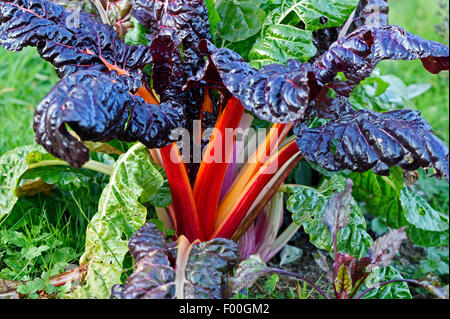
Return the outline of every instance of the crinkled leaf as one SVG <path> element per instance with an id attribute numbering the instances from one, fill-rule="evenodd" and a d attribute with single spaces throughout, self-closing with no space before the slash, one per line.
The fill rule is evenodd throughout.
<path id="1" fill-rule="evenodd" d="M 206 39 L 212 42 L 212 38 L 209 29 L 208 11 L 203 0 L 181 0 L 167 1 L 141 0 L 135 0 L 132 13 L 135 18 L 145 27 L 150 30 L 151 34 L 149 37 L 152 40 L 157 37 L 163 35 L 170 35 L 177 46 L 181 41 L 183 52 L 183 70 L 186 77 L 191 77 L 201 70 L 205 63 L 204 59 L 198 48 L 199 40 Z M 200 111 L 203 100 L 203 91 L 199 88 L 187 90 L 185 93 L 186 115 L 189 124 L 191 119 L 198 119 L 200 116 Z"/>
<path id="2" fill-rule="evenodd" d="M 190 87 L 195 87 L 194 83 L 200 87 L 212 87 L 227 91 L 240 99 L 246 109 L 256 114 L 259 118 L 274 122 L 290 122 L 302 119 L 308 105 L 320 94 L 324 83 L 334 84 L 333 89 L 337 84 L 331 83 L 339 72 L 343 72 L 348 80 L 339 82 L 342 95 L 349 96 L 355 85 L 369 76 L 378 62 L 385 59 L 400 60 L 421 59 L 425 67 L 432 73 L 437 73 L 442 70 L 448 70 L 448 47 L 435 42 L 426 41 L 419 37 L 411 34 L 396 26 L 379 27 L 363 27 L 346 37 L 333 44 L 329 50 L 320 57 L 311 65 L 307 63 L 303 64 L 297 61 L 289 61 L 288 66 L 268 65 L 259 71 L 251 67 L 236 53 L 228 49 L 217 49 L 212 45 L 201 41 L 199 46 L 201 51 L 209 54 L 209 63 L 194 77 L 188 83 Z"/>
<path id="3" fill-rule="evenodd" d="M 315 55 L 317 51 L 315 47 L 312 43 L 312 33 L 307 31 L 296 28 L 292 26 L 284 25 L 272 25 L 266 30 L 262 40 L 259 40 L 252 48 L 249 54 L 250 65 L 258 69 L 268 64 L 275 63 L 285 64 L 290 59 L 296 59 L 305 62 Z"/>
<path id="4" fill-rule="evenodd" d="M 266 17 L 265 11 L 261 8 L 261 4 L 266 3 L 268 0 L 235 0 L 231 1 L 227 0 L 216 0 L 216 8 L 221 20 L 217 25 L 217 30 L 221 37 L 222 38 L 230 42 L 237 42 L 242 41 L 254 35 L 259 32 Z"/>
<path id="5" fill-rule="evenodd" d="M 411 193 L 408 189 L 404 187 L 402 170 L 397 167 L 393 167 L 389 177 L 375 175 L 373 172 L 357 173 L 352 174 L 355 185 L 353 194 L 357 200 L 367 203 L 365 207 L 369 213 L 380 218 L 390 227 L 397 228 L 408 226 L 406 232 L 411 240 L 418 245 L 427 247 L 432 246 L 444 246 L 448 245 L 448 233 L 444 231 L 429 231 L 432 229 L 448 229 L 448 217 L 430 207 L 424 199 L 415 193 Z M 403 202 L 400 200 L 402 194 Z M 409 221 L 405 218 L 408 216 Z"/>
<path id="6" fill-rule="evenodd" d="M 400 192 L 403 187 L 403 170 L 399 167 L 391 167 L 389 176 L 381 176 L 369 171 L 362 173 L 352 173 L 351 176 L 354 182 L 353 195 L 356 200 L 366 203 L 365 209 L 374 216 L 384 216 L 388 219 L 397 214 L 402 209 L 400 199 Z M 395 224 L 399 224 L 397 221 Z"/>
<path id="7" fill-rule="evenodd" d="M 415 170 L 421 167 L 433 167 L 436 171 L 436 176 L 449 178 L 448 147 L 434 135 L 431 126 L 421 117 L 419 112 L 410 110 L 399 110 L 382 113 L 364 110 L 354 111 L 348 109 L 346 113 L 341 113 L 339 119 L 331 121 L 323 126 L 315 128 L 308 128 L 303 124 L 296 127 L 295 131 L 299 148 L 306 159 L 327 169 L 333 171 L 348 169 L 352 171 L 362 172 L 372 169 L 376 174 L 388 175 L 391 166 L 399 166 L 406 170 Z"/>
<path id="8" fill-rule="evenodd" d="M 234 267 L 238 260 L 238 251 L 237 246 L 233 241 L 222 238 L 216 238 L 212 240 L 193 245 L 190 254 L 185 273 L 184 297 L 189 299 L 220 298 L 222 297 L 225 281 L 225 274 Z"/>
<path id="9" fill-rule="evenodd" d="M 173 40 L 168 36 L 159 36 L 153 40 L 150 46 L 153 59 L 152 69 L 153 87 L 158 95 L 159 94 L 162 102 L 182 97 L 183 75 L 183 71 L 181 63 L 181 54 Z"/>
<path id="10" fill-rule="evenodd" d="M 406 230 L 407 235 L 415 244 L 426 247 L 435 246 L 444 246 L 448 245 L 448 232 L 444 231 L 430 231 L 431 228 L 448 230 L 448 217 L 432 209 L 425 200 L 416 193 L 412 193 L 404 186 L 402 170 L 396 166 L 390 169 L 391 173 L 389 177 L 375 175 L 373 172 L 357 173 L 352 174 L 355 185 L 353 194 L 357 200 L 366 203 L 365 207 L 369 213 L 380 218 L 387 225 L 393 228 L 400 228 L 404 226 L 409 226 Z M 405 208 L 408 212 L 408 216 L 409 222 L 406 218 L 407 214 Z M 400 199 L 402 194 L 403 202 Z"/>
<path id="11" fill-rule="evenodd" d="M 449 235 L 448 231 L 440 232 L 425 231 L 410 225 L 406 231 L 408 236 L 415 244 L 426 247 L 440 246 L 441 247 L 449 245 Z"/>
<path id="12" fill-rule="evenodd" d="M 132 27 L 126 34 L 124 38 L 124 42 L 131 45 L 141 45 L 139 44 L 148 45 L 149 41 L 147 37 L 148 33 L 144 26 L 142 26 L 136 18 L 132 17 L 131 18 L 130 20 Z"/>
<path id="13" fill-rule="evenodd" d="M 339 295 L 344 294 L 346 295 L 350 293 L 352 289 L 352 281 L 349 269 L 344 265 L 341 265 L 338 270 L 338 272 L 336 277 L 334 281 L 334 286 L 336 291 Z"/>
<path id="14" fill-rule="evenodd" d="M 313 43 L 314 45 L 317 49 L 317 57 L 320 56 L 328 50 L 332 43 L 333 43 L 338 40 L 339 32 L 339 28 L 337 27 L 333 27 L 331 28 L 321 29 L 313 32 Z"/>
<path id="15" fill-rule="evenodd" d="M 0 156 L 0 219 L 4 216 L 10 213 L 17 201 L 16 189 L 21 177 L 27 170 L 31 161 L 29 157 L 31 153 L 35 155 L 30 158 L 38 157 L 37 153 L 45 153 L 41 146 L 29 146 L 23 146 L 7 152 Z"/>
<path id="16" fill-rule="evenodd" d="M 146 28 L 152 32 L 151 39 L 160 35 L 170 35 L 177 38 L 173 40 L 182 41 L 184 54 L 185 72 L 190 76 L 196 72 L 203 64 L 203 60 L 199 54 L 197 46 L 201 39 L 205 39 L 212 40 L 209 30 L 209 22 L 207 13 L 207 9 L 203 0 L 176 0 L 167 2 L 151 0 L 135 0 L 132 13 L 135 18 Z"/>
<path id="17" fill-rule="evenodd" d="M 250 256 L 249 258 L 241 262 L 236 269 L 234 275 L 228 281 L 228 286 L 232 293 L 239 293 L 242 289 L 252 287 L 259 278 L 265 275 L 273 273 L 275 269 L 267 266 L 265 262 L 261 258 L 259 255 L 255 254 Z"/>
<path id="18" fill-rule="evenodd" d="M 391 231 L 376 240 L 369 250 L 369 254 L 371 259 L 371 263 L 368 267 L 368 272 L 372 269 L 377 266 L 385 267 L 389 266 L 392 259 L 398 252 L 400 248 L 401 243 L 406 239 L 405 226 L 404 228 L 391 230 Z"/>
<path id="19" fill-rule="evenodd" d="M 316 30 L 332 27 L 337 27 L 343 24 L 358 4 L 358 0 L 282 0 L 281 5 L 270 13 L 263 25 L 284 24 L 297 25 L 301 22 L 304 26 L 305 30 L 315 31 Z"/>
<path id="20" fill-rule="evenodd" d="M 62 79 L 38 105 L 34 119 L 34 127 L 38 143 L 42 145 L 52 154 L 67 161 L 71 166 L 80 167 L 89 159 L 89 149 L 67 132 L 67 124 L 73 129 L 82 140 L 95 141 L 107 141 L 117 138 L 124 141 L 140 141 L 150 148 L 162 147 L 171 142 L 169 138 L 170 131 L 184 123 L 184 117 L 183 106 L 174 100 L 168 101 L 157 106 L 146 103 L 142 97 L 131 95 L 123 77 L 118 77 L 113 74 L 108 75 L 98 71 L 79 71 Z"/>
<path id="21" fill-rule="evenodd" d="M 389 7 L 388 0 L 360 0 L 356 9 L 355 14 L 353 18 L 352 24 L 349 30 L 352 31 L 356 28 L 364 25 L 373 26 L 388 26 L 388 21 Z"/>
<path id="22" fill-rule="evenodd" d="M 77 291 L 76 296 L 81 297 L 93 297 L 104 298 L 109 296 L 111 287 L 120 282 L 120 278 L 123 272 L 123 261 L 128 250 L 127 246 L 128 240 L 145 222 L 147 215 L 147 208 L 143 205 L 141 197 L 144 193 L 148 194 L 152 192 L 156 194 L 164 183 L 164 179 L 151 160 L 147 148 L 140 143 L 131 148 L 128 152 L 120 157 L 116 163 L 109 183 L 103 191 L 98 207 L 98 211 L 91 220 L 86 233 L 86 240 L 85 251 L 80 260 L 80 264 L 88 263 L 88 269 L 84 285 Z"/>
<path id="23" fill-rule="evenodd" d="M 402 188 L 400 195 L 400 199 L 405 217 L 407 222 L 422 230 L 436 232 L 449 230 L 449 217 L 433 209 L 422 197 L 415 193 L 411 192 L 406 188 Z"/>
<path id="24" fill-rule="evenodd" d="M 128 0 L 97 0 L 100 2 L 104 9 L 110 25 L 112 25 L 115 30 L 122 39 L 132 27 L 131 16 L 131 11 L 133 6 L 133 2 Z"/>
<path id="25" fill-rule="evenodd" d="M 113 297 L 126 299 L 169 298 L 175 298 L 177 290 L 184 298 L 192 299 L 207 298 L 222 298 L 226 273 L 237 263 L 237 246 L 233 241 L 221 238 L 217 238 L 207 242 L 190 244 L 183 236 L 177 245 L 165 241 L 161 233 L 154 224 L 145 224 L 130 240 L 129 247 L 132 255 L 136 262 L 134 273 L 128 278 L 126 282 L 117 292 L 113 293 Z M 183 252 L 179 251 L 184 244 Z M 176 259 L 176 265 L 172 263 Z"/>
<path id="26" fill-rule="evenodd" d="M 151 56 L 148 48 L 144 46 L 135 47 L 123 43 L 111 26 L 102 24 L 89 14 L 81 12 L 75 17 L 63 7 L 47 0 L 1 0 L 0 5 L 0 44 L 8 50 L 19 51 L 28 46 L 36 46 L 40 56 L 54 65 L 58 74 L 61 78 L 76 71 L 86 69 L 108 70 L 105 60 L 111 66 L 116 66 L 129 71 L 135 71 L 151 62 Z"/>
<path id="27" fill-rule="evenodd" d="M 309 32 L 314 31 L 314 38 L 313 43 L 319 51 L 319 55 L 325 52 L 338 37 L 339 31 L 337 27 L 342 25 L 346 20 L 357 4 L 357 0 L 337 1 L 322 1 L 300 0 L 283 0 L 268 16 L 264 22 L 262 38 L 264 38 L 267 29 L 278 25 L 288 25 L 297 28 L 304 28 Z"/>
<path id="28" fill-rule="evenodd" d="M 371 74 L 377 63 L 383 60 L 412 60 L 421 59 L 424 66 L 429 72 L 436 74 L 443 70 L 449 70 L 449 50 L 446 46 L 436 42 L 424 40 L 420 37 L 407 32 L 398 26 L 374 27 L 363 26 L 359 28 L 354 32 L 332 44 L 328 51 L 316 60 L 313 65 L 317 68 L 316 76 L 318 80 L 324 83 L 330 82 L 334 79 L 338 72 L 343 72 L 347 80 L 347 84 L 352 88 Z"/>
<path id="29" fill-rule="evenodd" d="M 395 282 L 375 288 L 363 296 L 362 298 L 367 299 L 412 299 L 407 283 L 403 282 Z M 404 279 L 398 271 L 398 270 L 391 266 L 385 268 L 381 267 L 375 267 L 369 275 L 364 283 L 358 291 L 361 293 L 367 289 L 372 287 L 380 283 L 385 282 L 396 279 Z"/>
<path id="30" fill-rule="evenodd" d="M 310 240 L 317 248 L 326 250 L 333 253 L 333 242 L 332 237 L 326 226 L 322 221 L 324 215 L 327 209 L 328 199 L 320 190 L 306 187 L 293 187 L 288 189 L 290 194 L 287 204 L 287 209 L 293 214 L 292 217 L 297 224 L 303 226 L 305 232 L 309 234 Z M 344 228 L 340 230 L 337 237 L 338 241 L 338 250 L 349 253 L 357 258 L 367 255 L 369 246 L 373 243 L 370 236 L 366 231 L 366 224 L 364 216 L 354 200 L 351 203 L 350 223 Z"/>
<path id="31" fill-rule="evenodd" d="M 301 119 L 308 105 L 310 92 L 310 78 L 313 74 L 308 63 L 303 64 L 294 60 L 289 60 L 286 66 L 275 64 L 267 65 L 259 71 L 249 66 L 237 53 L 225 48 L 217 49 L 212 44 L 202 41 L 200 47 L 202 51 L 209 54 L 209 62 L 202 71 L 188 81 L 188 87 L 197 85 L 216 88 L 216 89 L 228 91 L 241 100 L 244 107 L 255 114 L 261 119 L 273 122 L 279 122 L 283 123 L 295 121 Z"/>
<path id="32" fill-rule="evenodd" d="M 168 252 L 169 248 L 162 234 L 154 224 L 147 223 L 143 226 L 130 238 L 129 245 L 129 250 L 135 261 L 135 272 L 128 277 L 124 286 L 114 286 L 111 298 L 129 299 L 146 298 L 169 298 L 173 296 L 175 292 L 175 271 L 172 267 Z"/>

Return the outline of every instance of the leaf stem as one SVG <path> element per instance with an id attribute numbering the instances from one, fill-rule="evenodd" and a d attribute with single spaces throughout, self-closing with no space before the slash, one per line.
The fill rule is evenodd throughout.
<path id="1" fill-rule="evenodd" d="M 111 175 L 113 167 L 110 165 L 99 162 L 98 161 L 90 160 L 82 167 L 88 169 L 102 173 L 106 175 Z M 40 162 L 29 165 L 28 170 L 29 170 L 40 167 L 51 166 L 68 166 L 70 165 L 66 162 L 61 160 L 45 160 Z"/>

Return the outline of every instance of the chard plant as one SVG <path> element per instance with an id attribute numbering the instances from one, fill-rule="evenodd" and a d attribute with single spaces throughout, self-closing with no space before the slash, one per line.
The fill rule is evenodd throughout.
<path id="1" fill-rule="evenodd" d="M 383 111 L 353 107 L 354 91 L 370 79 L 377 64 L 383 60 L 420 60 L 427 71 L 436 74 L 449 68 L 449 49 L 440 43 L 428 41 L 388 22 L 388 2 L 383 0 L 340 1 L 296 0 L 248 0 L 230 1 L 176 0 L 94 1 L 85 4 L 83 11 L 47 0 L 0 0 L 0 44 L 9 51 L 19 51 L 28 45 L 36 48 L 40 56 L 54 66 L 60 80 L 36 108 L 33 124 L 37 145 L 21 148 L 1 156 L 0 218 L 9 215 L 20 196 L 49 192 L 67 173 L 85 175 L 91 170 L 110 177 L 98 201 L 98 211 L 87 226 L 85 250 L 80 259 L 80 270 L 52 279 L 63 285 L 65 277 L 82 281 L 71 297 L 158 298 L 224 298 L 253 284 L 258 276 L 273 272 L 311 284 L 324 298 L 330 296 L 305 277 L 264 266 L 302 226 L 315 246 L 329 251 L 335 262 L 329 275 L 337 299 L 365 297 L 387 284 L 402 285 L 403 296 L 411 296 L 399 273 L 388 267 L 406 233 L 412 238 L 448 230 L 448 216 L 429 208 L 424 200 L 404 188 L 401 174 L 427 167 L 435 177 L 449 181 L 448 149 L 417 111 L 402 109 Z M 352 178 L 359 187 L 354 196 L 367 205 L 370 214 L 380 214 L 394 230 L 372 243 L 362 215 L 344 175 Z M 324 182 L 317 188 L 282 184 L 301 160 L 323 172 Z M 387 195 L 397 204 L 397 211 L 377 211 L 373 200 Z M 293 214 L 293 222 L 282 230 L 284 193 L 290 194 L 286 206 Z M 385 280 L 364 289 L 374 269 L 382 269 Z M 258 118 L 268 130 L 261 139 L 251 132 Z M 134 260 L 134 272 L 127 271 L 128 252 Z M 228 280 L 228 273 L 243 260 L 234 277 Z M 394 212 L 400 216 L 395 226 L 388 221 Z M 409 281 L 430 288 L 429 282 Z M 373 192 L 373 197 L 364 198 L 365 192 Z"/>

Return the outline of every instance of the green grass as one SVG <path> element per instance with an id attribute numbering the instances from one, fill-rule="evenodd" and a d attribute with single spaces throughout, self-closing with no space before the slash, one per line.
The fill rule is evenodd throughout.
<path id="1" fill-rule="evenodd" d="M 16 147 L 34 143 L 33 120 L 34 110 L 37 104 L 49 91 L 58 79 L 51 65 L 41 59 L 34 48 L 29 48 L 17 53 L 7 51 L 0 46 L 0 155 L 7 151 Z"/>

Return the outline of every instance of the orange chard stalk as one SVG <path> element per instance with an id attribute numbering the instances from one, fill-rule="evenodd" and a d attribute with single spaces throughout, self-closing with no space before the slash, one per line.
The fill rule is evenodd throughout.
<path id="1" fill-rule="evenodd" d="M 205 237 L 200 226 L 199 217 L 193 195 L 186 168 L 176 143 L 173 143 L 160 149 L 161 155 L 171 191 L 173 200 L 176 228 L 179 235 L 183 234 L 191 241 L 198 239 L 202 241 L 206 238 Z"/>
<path id="2" fill-rule="evenodd" d="M 192 189 L 189 180 L 186 168 L 176 143 L 173 143 L 160 149 L 159 152 L 168 180 L 172 195 L 173 201 L 169 208 L 169 211 L 178 235 L 184 234 L 190 241 L 199 240 L 204 241 L 204 235 L 200 227 L 198 212 L 193 198 Z M 137 94 L 143 98 L 148 102 L 156 105 L 160 105 L 158 99 L 146 88 L 143 86 L 138 89 Z"/>
<path id="3" fill-rule="evenodd" d="M 204 234 L 207 238 L 213 232 L 216 213 L 221 189 L 228 165 L 228 163 L 232 155 L 232 148 L 234 145 L 234 130 L 238 127 L 241 117 L 244 112 L 244 108 L 239 100 L 233 97 L 231 98 L 226 107 L 220 116 L 206 149 L 194 184 L 193 194 Z M 233 141 L 226 141 L 226 130 L 233 129 Z M 220 158 L 216 152 L 219 152 Z"/>
<path id="4" fill-rule="evenodd" d="M 262 144 L 256 150 L 238 175 L 235 182 L 221 202 L 219 209 L 216 216 L 216 220 L 221 219 L 228 213 L 236 202 L 236 198 L 241 195 L 244 189 L 269 156 L 273 155 L 275 149 L 276 150 L 292 127 L 292 124 L 286 124 L 274 123 Z"/>
<path id="5" fill-rule="evenodd" d="M 272 156 L 264 163 L 239 195 L 233 198 L 234 203 L 228 211 L 222 212 L 221 219 L 218 214 L 215 223 L 215 229 L 213 233 L 209 238 L 223 237 L 230 238 L 238 227 L 255 201 L 258 196 L 274 175 L 278 172 L 278 168 L 282 166 L 290 160 L 298 162 L 301 155 L 295 142 L 295 140 L 293 140 Z M 292 165 L 280 178 L 277 182 L 280 186 L 290 171 L 295 165 Z"/>

